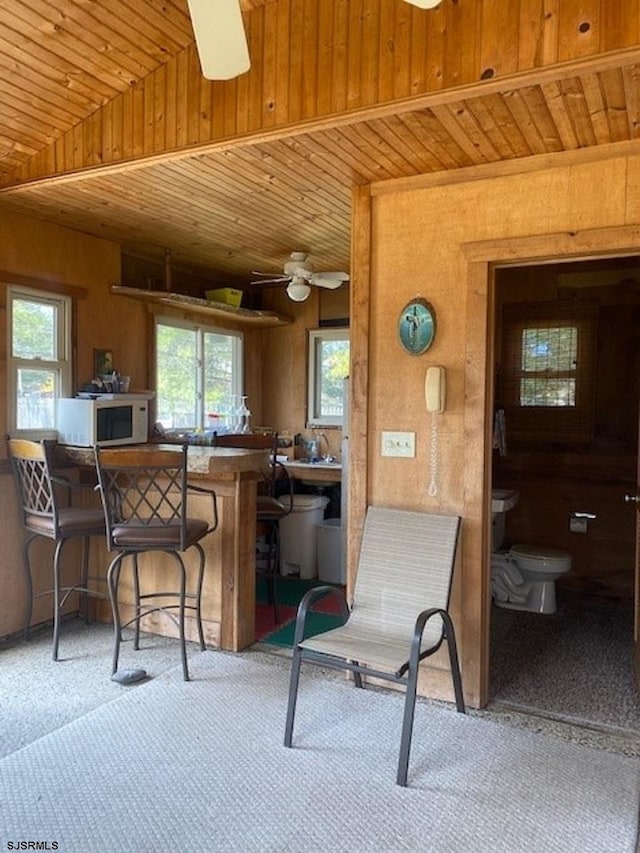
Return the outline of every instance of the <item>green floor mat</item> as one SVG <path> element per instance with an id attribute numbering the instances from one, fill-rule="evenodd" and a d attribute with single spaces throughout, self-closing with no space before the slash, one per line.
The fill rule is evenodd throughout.
<path id="1" fill-rule="evenodd" d="M 330 614 L 310 612 L 307 617 L 305 628 L 305 638 L 316 635 L 337 627 L 343 624 L 343 619 L 339 616 Z M 295 620 L 293 620 L 272 633 L 264 637 L 262 642 L 270 644 L 283 646 L 291 648 L 293 644 L 295 625 Z"/>
<path id="2" fill-rule="evenodd" d="M 279 604 L 296 607 L 306 592 L 310 589 L 320 585 L 324 585 L 325 582 L 314 579 L 305 580 L 305 579 L 277 577 L 276 582 L 276 599 Z M 259 577 L 257 580 L 256 593 L 256 600 L 261 603 L 267 602 L 267 583 L 265 578 Z M 331 586 L 336 586 L 332 584 L 325 584 Z"/>

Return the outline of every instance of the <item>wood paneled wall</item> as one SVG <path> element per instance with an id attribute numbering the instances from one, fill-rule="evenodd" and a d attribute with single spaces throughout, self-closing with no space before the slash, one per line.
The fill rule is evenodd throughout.
<path id="1" fill-rule="evenodd" d="M 640 185 L 640 157 L 629 157 L 468 182 L 438 186 L 439 179 L 426 177 L 373 186 L 368 400 L 368 479 L 366 501 L 373 504 L 459 513 L 463 516 L 462 560 L 454 582 L 453 611 L 460 638 L 463 676 L 470 703 L 486 702 L 488 683 L 489 574 L 490 518 L 485 502 L 490 478 L 490 432 L 485 401 L 491 399 L 493 358 L 489 321 L 491 308 L 490 261 L 509 263 L 605 254 L 634 254 L 640 223 L 634 189 Z M 401 351 L 396 334 L 397 317 L 405 304 L 418 293 L 432 302 L 438 318 L 434 345 L 421 357 L 408 356 Z M 428 494 L 431 421 L 425 412 L 423 392 L 425 369 L 432 364 L 443 364 L 447 371 L 447 406 L 438 421 L 438 450 L 439 490 L 434 498 Z M 410 430 L 416 433 L 416 459 L 397 459 L 380 456 L 381 430 Z M 434 694 L 434 682 L 426 678 L 422 689 Z M 602 186 L 611 187 L 613 192 L 602 194 Z"/>
<path id="2" fill-rule="evenodd" d="M 110 294 L 110 284 L 120 278 L 120 245 L 24 217 L 0 213 L 0 435 L 6 434 L 6 359 L 7 349 L 6 286 L 11 283 L 68 293 L 74 296 L 74 382 L 76 386 L 92 377 L 94 348 L 112 349 L 117 368 L 131 376 L 132 388 L 149 388 L 152 375 L 151 354 L 152 317 L 142 303 Z M 22 532 L 15 501 L 15 487 L 6 456 L 5 443 L 0 442 L 0 506 L 2 510 L 0 533 L 6 532 L 1 541 L 6 544 L 0 555 L 0 575 L 8 591 L 0 611 L 0 637 L 21 631 L 24 611 L 25 587 L 22 564 Z M 261 330 L 245 330 L 246 381 L 256 418 L 261 417 L 262 399 Z M 33 562 L 43 590 L 51 585 L 52 548 L 44 542 L 33 548 Z M 50 598 L 38 599 L 33 624 L 51 618 Z M 64 560 L 73 565 L 72 551 Z"/>
<path id="3" fill-rule="evenodd" d="M 121 302 L 109 296 L 109 283 L 118 279 L 120 270 L 120 247 L 113 243 L 26 218 L 0 212 L 0 268 L 3 272 L 0 282 L 0 431 L 6 435 L 6 356 L 7 350 L 6 285 L 14 283 L 75 293 L 76 330 L 75 353 L 76 381 L 83 381 L 93 374 L 93 348 L 111 348 L 119 365 L 126 365 L 136 387 L 145 386 L 147 374 L 145 314 L 135 305 L 123 312 Z M 0 612 L 0 637 L 22 630 L 25 588 L 21 554 L 22 532 L 15 502 L 15 486 L 6 461 L 6 448 L 3 441 L 0 445 L 0 504 L 2 508 L 3 546 L 0 556 L 0 576 L 7 593 Z M 51 586 L 52 550 L 46 542 L 33 548 L 33 561 L 40 580 L 37 586 L 44 590 Z M 50 599 L 41 598 L 34 612 L 34 621 L 42 621 L 51 617 Z"/>
<path id="4" fill-rule="evenodd" d="M 2 310 L 0 326 L 0 352 L 3 366 L 6 352 L 5 284 L 17 283 L 44 289 L 48 287 L 82 295 L 75 302 L 77 334 L 74 353 L 75 383 L 85 382 L 93 376 L 93 348 L 110 348 L 121 372 L 131 374 L 132 387 L 147 387 L 146 333 L 144 329 L 144 314 L 139 305 L 110 298 L 109 284 L 120 279 L 120 248 L 117 244 L 24 217 L 0 211 L 0 291 Z M 6 395 L 0 401 L 0 428 L 6 433 L 5 408 Z M 123 308 L 128 316 L 126 325 L 119 318 Z"/>
<path id="5" fill-rule="evenodd" d="M 201 77 L 195 45 L 188 46 L 35 156 L 16 175 L 17 182 L 216 143 L 240 136 L 269 133 L 308 120 L 333 116 L 498 77 L 508 77 L 528 70 L 636 45 L 640 40 L 640 0 L 481 0 L 447 1 L 428 13 L 399 0 L 280 0 L 251 10 L 244 15 L 253 65 L 248 73 L 232 81 L 210 82 Z"/>

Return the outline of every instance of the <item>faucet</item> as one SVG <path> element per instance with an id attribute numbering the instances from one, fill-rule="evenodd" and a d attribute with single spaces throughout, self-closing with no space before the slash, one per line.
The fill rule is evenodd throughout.
<path id="1" fill-rule="evenodd" d="M 329 448 L 330 450 L 328 439 L 324 432 L 317 433 L 318 437 L 318 453 L 321 459 L 328 462 L 334 461 L 334 457 L 329 453 Z M 323 455 L 320 451 L 320 444 L 321 440 L 324 440 L 326 448 L 326 453 Z"/>
<path id="2" fill-rule="evenodd" d="M 318 439 L 303 439 L 303 444 L 308 461 L 314 461 L 318 456 Z"/>

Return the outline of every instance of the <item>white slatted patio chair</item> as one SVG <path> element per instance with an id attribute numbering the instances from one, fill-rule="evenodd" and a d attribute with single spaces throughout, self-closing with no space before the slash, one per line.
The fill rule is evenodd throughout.
<path id="1" fill-rule="evenodd" d="M 448 610 L 460 525 L 460 517 L 369 506 L 366 517 L 352 607 L 350 611 L 341 591 L 327 585 L 312 588 L 300 602 L 295 630 L 284 745 L 291 748 L 301 665 L 303 661 L 331 668 L 353 671 L 356 687 L 363 687 L 362 675 L 406 684 L 406 691 L 397 778 L 397 785 L 406 786 L 420 661 L 436 652 L 446 639 L 448 649 L 457 711 L 463 714 L 465 710 L 454 629 Z M 313 600 L 330 592 L 341 595 L 345 622 L 342 626 L 318 635 L 305 639 L 305 621 Z"/>

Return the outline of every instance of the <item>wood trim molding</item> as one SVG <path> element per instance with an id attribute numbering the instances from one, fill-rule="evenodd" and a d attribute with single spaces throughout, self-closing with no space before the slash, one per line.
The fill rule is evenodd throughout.
<path id="1" fill-rule="evenodd" d="M 489 262 L 494 264 L 523 266 L 554 262 L 558 260 L 570 261 L 585 260 L 595 257 L 640 255 L 640 225 L 629 225 L 542 234 L 522 237 L 486 240 L 461 244 L 461 250 L 468 262 Z"/>
<path id="2" fill-rule="evenodd" d="M 467 323 L 464 419 L 463 423 L 465 455 L 463 500 L 462 571 L 461 589 L 464 637 L 462 645 L 463 655 L 461 667 L 465 677 L 465 693 L 474 706 L 483 707 L 489 699 L 489 684 L 490 596 L 489 577 L 491 538 L 489 501 L 491 466 L 491 407 L 488 402 L 493 399 L 492 377 L 493 343 L 487 336 L 490 319 L 493 290 L 489 285 L 490 269 L 488 262 L 480 262 L 469 265 L 467 281 L 466 318 Z"/>
<path id="3" fill-rule="evenodd" d="M 640 138 L 627 141 L 600 145 L 569 151 L 563 151 L 551 154 L 543 154 L 443 171 L 383 181 L 372 185 L 371 194 L 375 197 L 448 185 L 472 182 L 540 171 L 544 169 L 562 168 L 613 159 L 640 155 Z"/>
<path id="4" fill-rule="evenodd" d="M 368 422 L 370 293 L 371 241 L 371 198 L 368 185 L 353 189 L 352 236 L 352 249 L 351 268 L 354 272 L 350 286 L 350 344 L 351 354 L 350 377 L 350 390 L 347 531 L 347 571 L 349 596 L 353 590 L 364 521 L 368 502 Z"/>
<path id="5" fill-rule="evenodd" d="M 54 293 L 75 298 L 86 298 L 90 289 L 81 286 L 71 285 L 58 281 L 47 280 L 15 273 L 4 269 L 0 269 L 0 283 L 7 285 L 16 285 Z"/>

